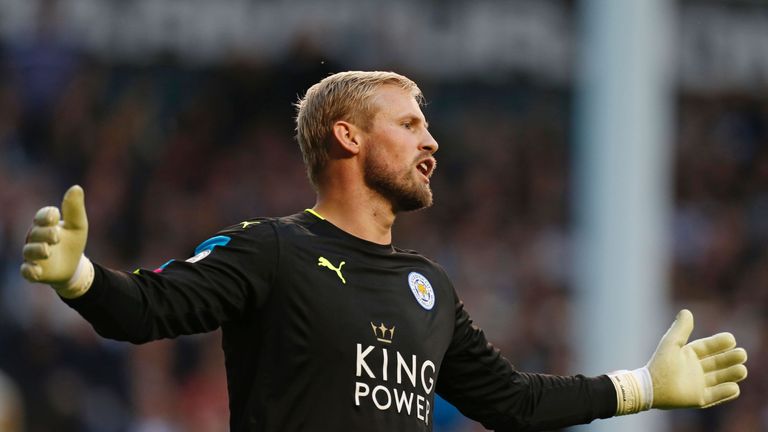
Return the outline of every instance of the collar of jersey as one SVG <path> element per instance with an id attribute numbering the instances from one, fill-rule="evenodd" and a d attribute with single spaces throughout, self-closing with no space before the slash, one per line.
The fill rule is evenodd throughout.
<path id="1" fill-rule="evenodd" d="M 325 218 L 316 211 L 314 209 L 308 208 L 304 210 L 306 211 L 305 212 L 309 213 L 315 216 L 321 220 L 325 220 Z"/>
<path id="2" fill-rule="evenodd" d="M 345 231 L 329 222 L 320 214 L 314 210 L 309 208 L 305 209 L 304 213 L 316 218 L 323 222 L 323 223 L 319 225 L 324 227 L 327 234 L 342 238 L 347 239 L 357 244 L 369 249 L 374 248 L 380 251 L 391 252 L 395 249 L 392 244 L 388 244 L 384 245 L 366 240 L 355 236 Z"/>

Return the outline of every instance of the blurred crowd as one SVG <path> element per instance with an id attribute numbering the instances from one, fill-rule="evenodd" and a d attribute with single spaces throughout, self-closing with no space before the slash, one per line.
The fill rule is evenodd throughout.
<path id="1" fill-rule="evenodd" d="M 187 258 L 196 245 L 223 227 L 254 216 L 277 216 L 301 211 L 314 203 L 293 135 L 293 104 L 309 85 L 343 67 L 320 57 L 309 45 L 300 43 L 278 64 L 235 58 L 214 67 L 182 66 L 169 55 L 139 64 L 105 64 L 54 40 L 43 37 L 0 45 L 0 372 L 0 394 L 17 394 L 23 408 L 23 430 L 30 432 L 210 432 L 227 430 L 228 408 L 219 333 L 135 346 L 101 339 L 47 287 L 28 284 L 18 274 L 22 243 L 35 211 L 43 205 L 57 205 L 64 190 L 73 183 L 84 185 L 90 226 L 87 254 L 95 261 L 117 269 L 155 268 L 170 258 Z M 436 202 L 432 209 L 402 216 L 396 225 L 395 244 L 416 249 L 444 264 L 474 319 L 513 363 L 522 370 L 567 374 L 576 373 L 569 325 L 574 312 L 570 257 L 573 253 L 570 122 L 571 93 L 563 89 L 543 88 L 519 82 L 440 82 L 414 75 L 429 101 L 424 110 L 441 145 L 434 185 Z M 723 432 L 768 430 L 768 373 L 758 367 L 768 357 L 768 197 L 768 100 L 745 94 L 693 95 L 679 95 L 675 137 L 674 212 L 670 219 L 671 259 L 669 283 L 672 304 L 691 308 L 697 318 L 696 337 L 729 328 L 750 352 L 750 375 L 737 402 L 711 410 L 675 412 L 673 431 Z M 436 415 L 436 431 L 473 431 L 482 429 L 446 408 Z"/>

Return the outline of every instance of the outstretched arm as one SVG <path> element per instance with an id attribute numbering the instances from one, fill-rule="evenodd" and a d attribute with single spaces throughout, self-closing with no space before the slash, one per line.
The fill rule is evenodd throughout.
<path id="1" fill-rule="evenodd" d="M 747 371 L 744 363 L 747 357 L 745 350 L 736 346 L 735 338 L 728 332 L 687 343 L 693 327 L 693 316 L 687 309 L 680 312 L 676 321 L 662 338 L 656 351 L 645 367 L 632 371 L 621 371 L 597 377 L 563 376 L 519 372 L 486 340 L 481 330 L 473 325 L 461 302 L 457 300 L 456 323 L 453 341 L 443 361 L 437 385 L 437 392 L 469 417 L 483 423 L 487 428 L 502 431 L 542 431 L 589 422 L 595 419 L 635 413 L 653 408 L 664 409 L 699 407 L 704 408 L 735 399 L 739 394 L 738 382 L 746 377 Z"/>
<path id="2" fill-rule="evenodd" d="M 181 335 L 210 331 L 228 322 L 240 319 L 259 306 L 268 293 L 276 270 L 277 254 L 276 234 L 271 224 L 254 222 L 247 227 L 235 226 L 200 244 L 196 256 L 185 261 L 173 261 L 157 271 L 139 270 L 132 273 L 112 270 L 91 262 L 84 254 L 88 227 L 82 187 L 74 186 L 65 193 L 62 205 L 63 220 L 57 207 L 44 207 L 37 212 L 23 251 L 24 261 L 20 271 L 29 281 L 50 284 L 64 300 L 94 326 L 95 330 L 104 337 L 138 343 Z"/>
<path id="3" fill-rule="evenodd" d="M 598 377 L 574 376 L 559 376 L 537 373 L 527 373 L 519 371 L 486 339 L 483 331 L 474 325 L 462 302 L 456 298 L 454 337 L 443 360 L 437 382 L 437 393 L 458 408 L 464 415 L 483 424 L 486 428 L 501 431 L 528 432 L 550 430 L 578 424 L 588 423 L 595 419 L 612 417 L 616 411 L 616 396 L 611 380 L 604 375 Z"/>

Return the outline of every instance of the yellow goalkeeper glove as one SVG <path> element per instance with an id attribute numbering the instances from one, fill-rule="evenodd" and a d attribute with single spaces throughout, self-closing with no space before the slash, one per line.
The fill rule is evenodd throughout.
<path id="1" fill-rule="evenodd" d="M 50 284 L 61 297 L 72 299 L 83 295 L 91 286 L 94 276 L 94 266 L 83 253 L 86 245 L 88 228 L 88 223 L 84 203 L 84 190 L 76 185 L 68 189 L 64 196 L 61 206 L 63 217 L 61 221 L 59 209 L 51 206 L 42 208 L 36 213 L 33 224 L 27 235 L 26 243 L 23 248 L 24 262 L 21 266 L 21 273 L 28 281 Z"/>
<path id="2" fill-rule="evenodd" d="M 673 324 L 663 337 L 649 362 L 645 367 L 632 371 L 620 371 L 609 375 L 613 382 L 617 392 L 618 402 L 616 415 L 630 414 L 653 408 L 665 409 L 684 408 L 707 408 L 737 398 L 740 393 L 738 382 L 747 377 L 747 369 L 744 365 L 747 359 L 747 352 L 742 348 L 736 348 L 736 340 L 731 333 L 720 333 L 713 336 L 686 343 L 694 327 L 693 316 L 689 310 L 681 310 Z"/>

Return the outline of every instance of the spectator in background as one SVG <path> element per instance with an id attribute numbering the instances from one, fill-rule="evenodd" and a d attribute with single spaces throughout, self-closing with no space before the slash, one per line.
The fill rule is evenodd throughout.
<path id="1" fill-rule="evenodd" d="M 6 376 L 0 372 L 0 431 L 7 432 L 20 432 L 24 431 L 23 416 L 23 407 L 21 399 L 14 383 Z"/>
<path id="2" fill-rule="evenodd" d="M 58 0 L 44 0 L 39 3 L 36 13 L 36 24 L 32 32 L 20 37 L 9 44 L 9 54 L 10 78 L 14 81 L 19 92 L 22 110 L 24 114 L 20 130 L 28 155 L 37 161 L 47 163 L 54 162 L 46 159 L 46 151 L 51 139 L 53 120 L 53 108 L 73 77 L 78 61 L 76 51 L 67 44 L 65 37 L 60 33 L 57 6 Z"/>

